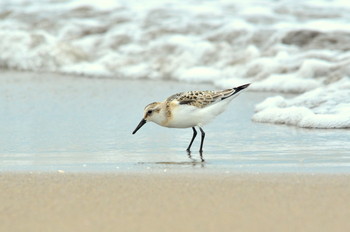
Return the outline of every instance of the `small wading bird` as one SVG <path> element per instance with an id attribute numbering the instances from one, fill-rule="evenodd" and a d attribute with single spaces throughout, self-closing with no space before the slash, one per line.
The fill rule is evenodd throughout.
<path id="1" fill-rule="evenodd" d="M 248 87 L 251 84 L 246 84 L 241 86 L 230 89 L 215 91 L 195 91 L 183 92 L 172 95 L 162 102 L 155 102 L 146 106 L 144 110 L 144 117 L 132 133 L 135 134 L 146 122 L 151 121 L 163 127 L 176 128 L 188 128 L 192 127 L 193 135 L 188 147 L 187 146 L 187 151 L 190 157 L 190 150 L 193 142 L 197 134 L 195 127 L 198 127 L 201 132 L 201 142 L 199 151 L 202 162 L 204 161 L 202 156 L 205 133 L 201 127 L 209 122 L 226 109 L 228 104 L 237 96 L 240 91 Z"/>

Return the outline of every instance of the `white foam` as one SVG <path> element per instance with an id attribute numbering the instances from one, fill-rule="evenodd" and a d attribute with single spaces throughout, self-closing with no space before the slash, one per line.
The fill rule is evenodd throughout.
<path id="1" fill-rule="evenodd" d="M 253 118 L 254 121 L 261 122 L 285 124 L 309 128 L 350 128 L 350 80 L 348 77 L 326 87 L 321 87 L 303 94 L 299 96 L 289 99 L 284 98 L 280 96 L 269 98 L 256 106 L 256 112 Z"/>
<path id="2" fill-rule="evenodd" d="M 350 19 L 350 5 L 348 1 L 338 0 L 330 2 L 325 0 L 301 1 L 294 2 L 285 0 L 271 1 L 252 0 L 232 1 L 223 0 L 219 1 L 202 0 L 182 1 L 166 0 L 162 1 L 152 0 L 141 1 L 133 0 L 100 0 L 58 1 L 2 0 L 0 4 L 0 14 L 3 18 L 0 22 L 0 68 L 37 71 L 47 71 L 92 76 L 98 76 L 135 79 L 168 79 L 191 82 L 207 82 L 223 88 L 252 82 L 250 90 L 317 95 L 315 89 L 328 91 L 327 100 L 320 103 L 325 112 L 316 111 L 304 100 L 295 105 L 288 99 L 282 98 L 289 107 L 301 107 L 294 110 L 289 124 L 300 126 L 326 127 L 326 121 L 342 121 L 332 117 L 318 119 L 324 124 L 317 125 L 307 121 L 296 123 L 294 119 L 304 118 L 311 112 L 317 116 L 330 114 L 330 108 L 338 110 L 345 97 L 338 97 L 338 92 L 329 90 L 342 87 L 334 84 L 350 76 L 350 40 L 348 23 Z M 282 119 L 289 109 L 278 106 L 269 117 L 271 122 L 288 122 L 286 118 Z M 268 121 L 262 115 L 267 113 L 260 110 L 253 118 L 258 121 Z M 329 105 L 333 101 L 337 102 L 333 105 Z M 272 110 L 272 106 L 265 109 Z"/>
<path id="3" fill-rule="evenodd" d="M 288 93 L 302 93 L 306 91 L 311 90 L 320 86 L 321 86 L 321 81 L 313 79 L 304 79 L 294 74 L 275 74 L 271 75 L 267 78 L 259 82 L 255 83 L 252 85 L 252 89 L 257 90 L 272 91 L 276 91 Z"/>
<path id="4" fill-rule="evenodd" d="M 202 67 L 194 67 L 189 69 L 188 69 L 181 73 L 179 77 L 179 80 L 186 80 L 194 82 L 208 82 L 214 79 L 220 78 L 221 74 L 220 70 L 212 69 L 214 68 Z"/>

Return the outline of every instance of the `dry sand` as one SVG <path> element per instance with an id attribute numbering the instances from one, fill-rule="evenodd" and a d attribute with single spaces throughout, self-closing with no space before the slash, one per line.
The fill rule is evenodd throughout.
<path id="1" fill-rule="evenodd" d="M 350 231 L 350 175 L 262 174 L 211 175 L 201 174 L 125 174 L 16 174 L 1 173 L 0 178 L 0 231 L 119 231 L 319 231 Z"/>

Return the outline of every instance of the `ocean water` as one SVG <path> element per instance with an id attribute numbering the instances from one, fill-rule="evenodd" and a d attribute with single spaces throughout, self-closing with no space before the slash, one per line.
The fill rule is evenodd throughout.
<path id="1" fill-rule="evenodd" d="M 203 157 L 205 162 L 200 162 L 199 150 L 200 136 L 193 142 L 191 158 L 185 150 L 192 136 L 192 129 L 174 129 L 164 128 L 149 122 L 134 135 L 131 134 L 143 116 L 143 108 L 148 103 L 164 99 L 173 93 L 195 89 L 202 90 L 213 89 L 211 84 L 188 84 L 175 81 L 151 80 L 120 80 L 113 78 L 95 78 L 47 73 L 0 72 L 0 172 L 16 171 L 53 172 L 133 172 L 152 173 L 175 172 L 254 173 L 260 172 L 327 173 L 350 173 L 350 131 L 335 129 L 309 129 L 253 122 L 251 118 L 254 112 L 254 107 L 261 99 L 271 96 L 272 93 L 244 92 L 234 100 L 226 111 L 210 124 L 204 127 L 206 134 Z M 287 98 L 294 97 L 290 95 L 282 95 Z"/>
<path id="2" fill-rule="evenodd" d="M 39 1 L 23 0 L 1 0 L 0 5 L 0 69 L 6 69 L 38 72 L 46 72 L 82 76 L 131 80 L 168 80 L 189 83 L 205 83 L 216 87 L 225 88 L 249 82 L 251 91 L 275 92 L 275 96 L 263 95 L 255 104 L 254 112 L 248 116 L 257 122 L 281 124 L 285 124 L 300 128 L 350 129 L 350 3 L 346 0 L 314 0 L 310 1 L 268 0 L 244 0 L 240 1 L 220 0 L 161 1 L 111 0 L 43 0 Z M 294 93 L 293 97 L 285 97 L 284 93 Z"/>

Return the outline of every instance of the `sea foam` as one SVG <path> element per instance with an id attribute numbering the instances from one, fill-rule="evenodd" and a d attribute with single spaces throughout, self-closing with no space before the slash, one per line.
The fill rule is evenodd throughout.
<path id="1" fill-rule="evenodd" d="M 335 83 L 331 84 L 326 87 L 320 87 L 300 95 L 291 99 L 287 99 L 280 96 L 272 97 L 268 98 L 256 106 L 256 113 L 253 117 L 253 120 L 259 122 L 263 122 L 285 124 L 308 128 L 350 128 L 350 82 L 345 78 Z"/>
<path id="2" fill-rule="evenodd" d="M 349 118 L 350 48 L 350 4 L 345 1 L 328 1 L 324 0 L 306 1 L 261 1 L 256 0 L 232 1 L 209 1 L 204 0 L 178 1 L 120 1 L 104 0 L 96 2 L 91 0 L 67 1 L 57 1 L 3 0 L 0 4 L 0 68 L 35 71 L 46 71 L 91 76 L 137 79 L 169 79 L 196 83 L 207 82 L 221 88 L 226 88 L 249 82 L 253 83 L 249 90 L 299 94 L 295 97 L 290 99 L 282 97 L 268 99 L 257 106 L 253 120 L 260 122 L 283 123 L 301 127 L 324 128 L 349 128 Z"/>

